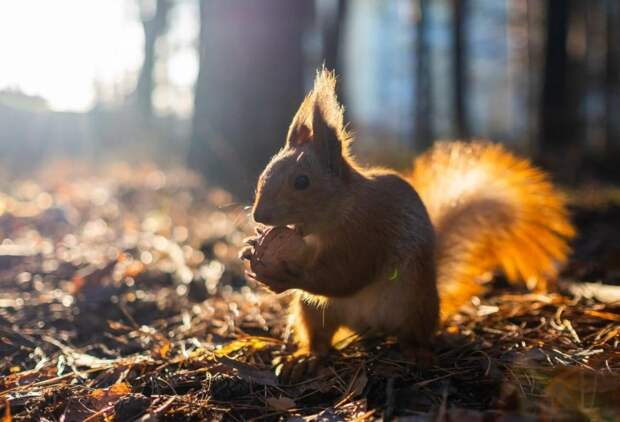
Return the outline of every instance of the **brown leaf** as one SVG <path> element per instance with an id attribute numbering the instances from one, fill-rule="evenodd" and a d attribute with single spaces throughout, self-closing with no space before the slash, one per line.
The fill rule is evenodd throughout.
<path id="1" fill-rule="evenodd" d="M 131 393 L 131 386 L 125 383 L 119 383 L 107 388 L 96 389 L 89 395 L 92 400 L 91 405 L 91 409 L 96 411 L 108 406 L 119 399 L 124 396 Z"/>
<path id="2" fill-rule="evenodd" d="M 286 411 L 291 409 L 295 407 L 296 405 L 295 401 L 289 398 L 284 396 L 280 396 L 279 398 L 271 397 L 266 400 L 266 403 L 272 408 L 279 411 Z"/>

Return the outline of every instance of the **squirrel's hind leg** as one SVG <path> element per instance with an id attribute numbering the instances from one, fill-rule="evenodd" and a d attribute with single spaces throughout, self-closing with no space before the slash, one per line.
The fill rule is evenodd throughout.
<path id="1" fill-rule="evenodd" d="M 431 366 L 434 359 L 434 355 L 432 349 L 432 345 L 434 342 L 434 324 L 423 324 L 418 319 L 417 325 L 413 324 L 406 329 L 397 334 L 400 349 L 406 359 L 418 367 L 423 368 L 427 368 Z"/>
<path id="2" fill-rule="evenodd" d="M 340 324 L 334 309 L 330 307 L 328 302 L 323 302 L 319 299 L 308 298 L 303 294 L 299 294 L 295 299 L 291 306 L 291 311 L 295 319 L 294 331 L 296 344 L 301 351 L 309 352 L 322 357 L 326 356 L 330 352 L 333 337 Z"/>
<path id="3" fill-rule="evenodd" d="M 396 335 L 399 341 L 401 351 L 407 360 L 419 367 L 424 368 L 431 366 L 434 356 L 432 350 L 435 334 L 438 324 L 439 304 L 435 284 L 434 275 L 429 275 L 425 278 L 421 278 L 419 272 L 417 275 L 418 286 L 427 287 L 423 290 L 427 294 L 419 296 L 417 295 L 411 297 L 412 302 L 404 309 L 407 309 L 407 321 L 396 330 Z"/>
<path id="4" fill-rule="evenodd" d="M 335 313 L 329 307 L 327 303 L 321 303 L 316 301 L 308 300 L 299 293 L 291 304 L 291 312 L 294 319 L 294 334 L 297 350 L 294 354 L 283 359 L 277 371 L 281 380 L 287 384 L 293 384 L 315 376 L 323 365 L 326 357 L 331 349 L 333 336 L 340 324 Z"/>

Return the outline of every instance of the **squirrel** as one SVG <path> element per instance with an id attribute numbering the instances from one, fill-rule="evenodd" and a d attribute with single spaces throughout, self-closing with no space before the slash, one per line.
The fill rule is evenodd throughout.
<path id="1" fill-rule="evenodd" d="M 569 252 L 568 240 L 574 235 L 562 195 L 556 191 L 545 173 L 497 145 L 484 142 L 441 142 L 415 160 L 413 170 L 405 175 L 380 167 L 366 168 L 357 163 L 350 152 L 351 136 L 343 122 L 343 108 L 336 99 L 336 74 L 323 68 L 317 72 L 313 88 L 303 101 L 291 123 L 284 146 L 271 160 L 259 177 L 253 209 L 254 221 L 269 226 L 293 226 L 303 234 L 306 260 L 295 268 L 284 266 L 266 278 L 256 274 L 248 274 L 277 292 L 293 290 L 295 295 L 290 309 L 295 321 L 293 329 L 298 352 L 324 357 L 331 348 L 335 332 L 343 326 L 356 333 L 378 332 L 396 337 L 404 353 L 413 359 L 429 355 L 431 341 L 440 322 L 483 291 L 482 283 L 495 269 L 502 269 L 510 282 L 525 281 L 528 287 L 545 290 L 549 281 L 553 281 Z"/>

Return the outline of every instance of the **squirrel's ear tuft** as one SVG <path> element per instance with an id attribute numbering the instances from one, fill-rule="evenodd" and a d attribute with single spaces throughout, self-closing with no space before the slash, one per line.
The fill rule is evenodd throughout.
<path id="1" fill-rule="evenodd" d="M 336 77 L 334 71 L 329 71 L 323 67 L 317 73 L 312 91 L 305 98 L 296 114 L 290 127 L 287 139 L 287 146 L 292 147 L 300 146 L 308 143 L 316 148 L 331 170 L 340 173 L 334 166 L 338 163 L 343 161 L 343 156 L 348 156 L 348 145 L 350 136 L 347 132 L 343 121 L 344 110 L 337 100 L 336 91 Z"/>
<path id="2" fill-rule="evenodd" d="M 344 127 L 343 120 L 344 110 L 338 101 L 336 93 L 336 77 L 334 71 L 329 71 L 323 67 L 317 74 L 314 82 L 314 86 L 312 92 L 314 95 L 314 116 L 313 120 L 316 119 L 316 111 L 320 109 L 320 114 L 325 124 L 329 126 L 339 134 L 344 131 Z"/>

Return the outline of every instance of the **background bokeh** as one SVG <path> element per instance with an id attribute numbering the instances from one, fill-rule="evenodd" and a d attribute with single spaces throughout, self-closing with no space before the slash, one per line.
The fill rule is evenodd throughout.
<path id="1" fill-rule="evenodd" d="M 98 420 L 387 420 L 448 421 L 620 420 L 620 118 L 620 0 L 0 0 L 0 419 L 4 422 Z M 434 363 L 426 368 L 408 361 L 392 339 L 363 335 L 344 340 L 317 376 L 292 386 L 278 381 L 276 374 L 295 355 L 287 308 L 291 295 L 277 295 L 246 276 L 237 252 L 256 228 L 249 208 L 258 172 L 282 145 L 289 122 L 322 63 L 339 73 L 339 94 L 356 137 L 355 152 L 362 161 L 405 168 L 436 140 L 489 138 L 527 156 L 549 171 L 567 199 L 567 209 L 578 233 L 570 244 L 572 252 L 551 292 L 531 292 L 500 275 L 485 278 L 485 292 L 444 323 L 433 344 Z"/>
<path id="2" fill-rule="evenodd" d="M 388 2 L 377 0 L 263 0 L 257 3 L 238 0 L 60 0 L 52 2 L 11 0 L 0 3 L 0 159 L 9 172 L 26 171 L 44 161 L 65 157 L 92 160 L 154 160 L 162 164 L 189 165 L 206 175 L 209 182 L 218 184 L 247 199 L 257 174 L 282 142 L 289 121 L 312 81 L 314 71 L 324 63 L 340 76 L 339 93 L 356 136 L 356 150 L 364 159 L 400 166 L 409 165 L 412 154 L 426 149 L 435 139 L 488 137 L 536 158 L 565 182 L 573 183 L 588 178 L 618 179 L 613 161 L 620 146 L 620 3 L 614 0 L 396 0 Z"/>

